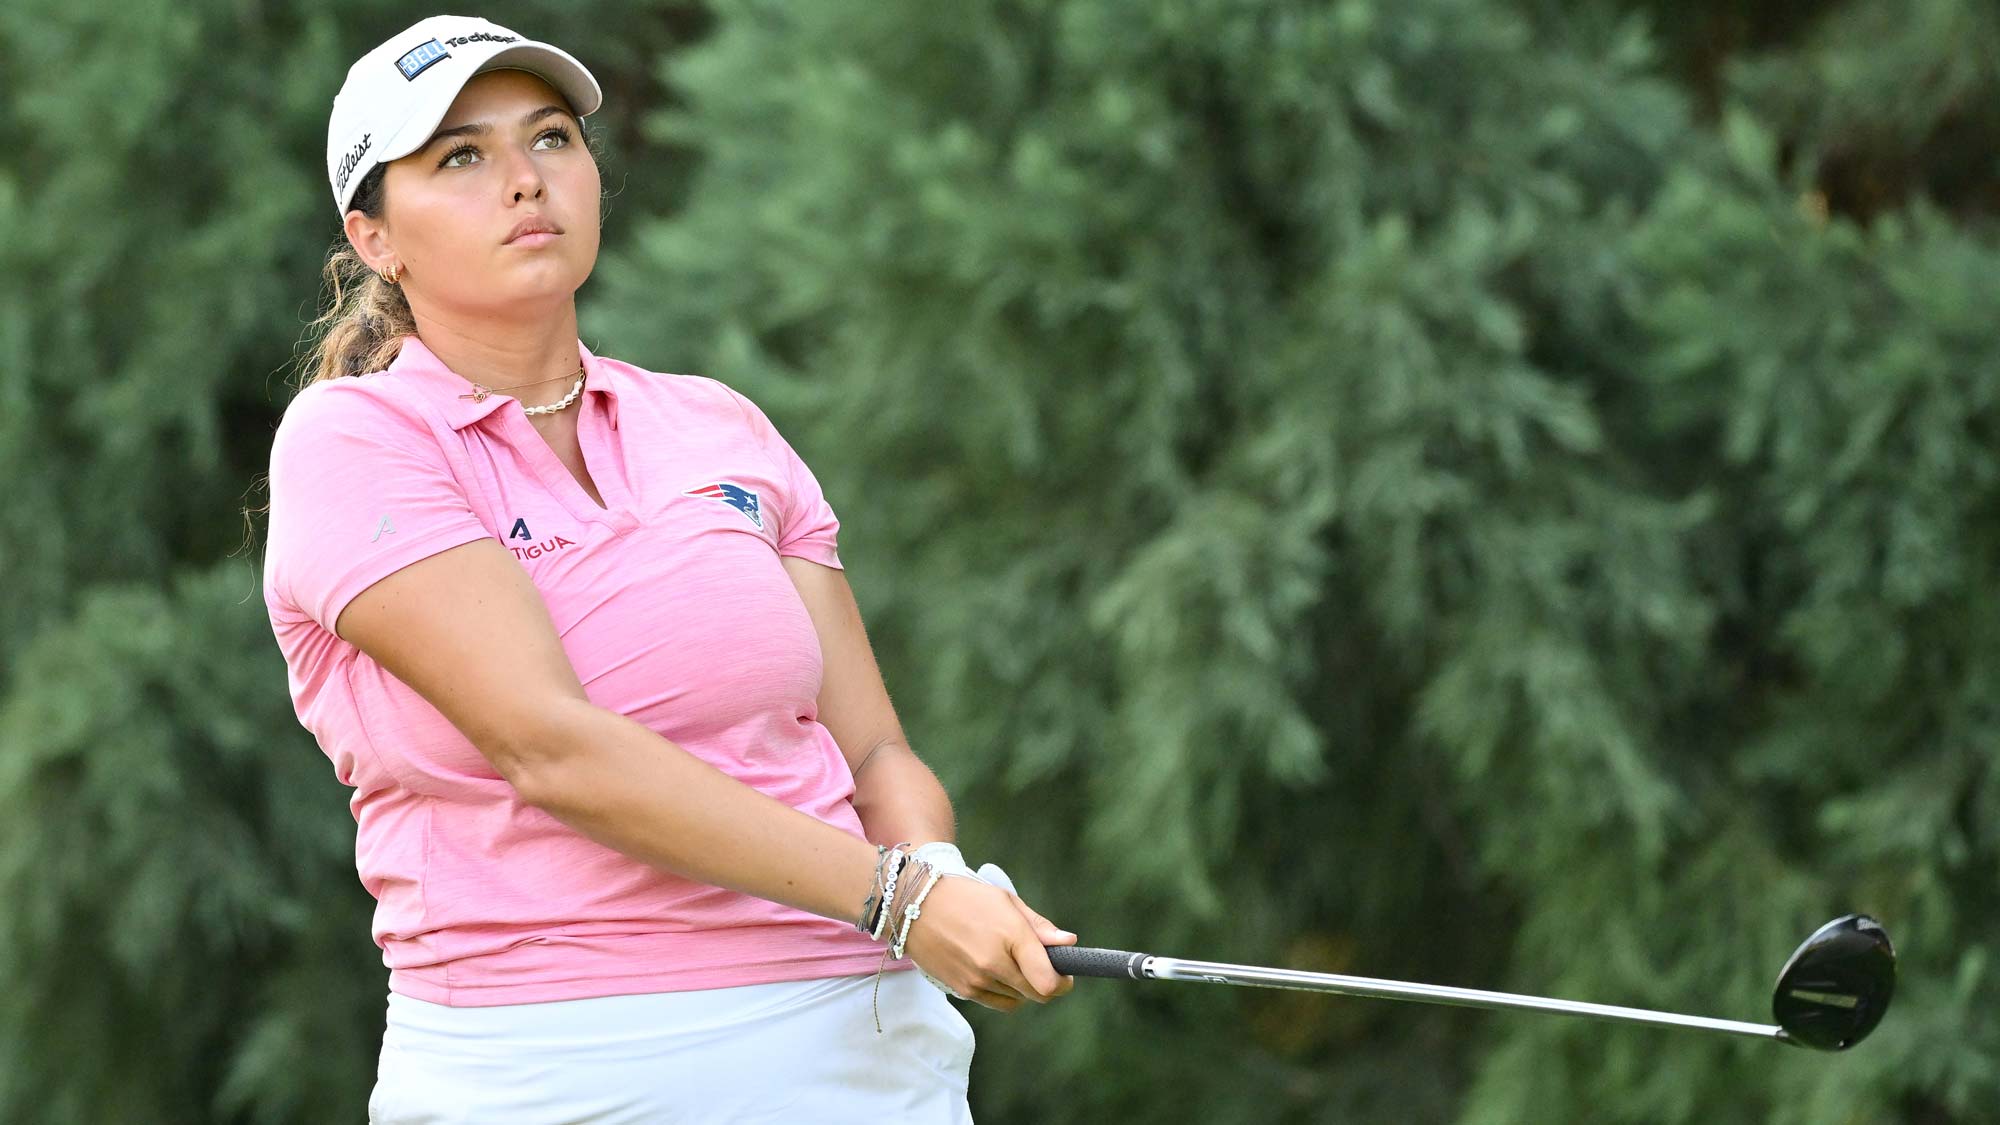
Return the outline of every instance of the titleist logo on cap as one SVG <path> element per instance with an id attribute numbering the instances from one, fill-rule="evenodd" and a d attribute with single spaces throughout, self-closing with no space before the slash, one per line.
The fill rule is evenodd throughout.
<path id="1" fill-rule="evenodd" d="M 372 134 L 365 134 L 343 158 L 337 168 L 335 175 L 336 189 L 344 190 L 349 178 L 371 145 Z"/>

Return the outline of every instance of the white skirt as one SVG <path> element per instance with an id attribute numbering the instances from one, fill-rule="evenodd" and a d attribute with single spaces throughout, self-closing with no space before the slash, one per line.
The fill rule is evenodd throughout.
<path id="1" fill-rule="evenodd" d="M 482 1007 L 448 1007 L 390 993 L 377 1084 L 368 1104 L 371 1125 L 618 1123 L 822 1122 L 876 1125 L 887 1121 L 947 1125 L 971 1122 L 966 1092 L 975 1036 L 951 1002 L 913 970 L 883 974 L 880 987 L 881 1033 L 875 1029 L 873 974 L 704 990 Z"/>

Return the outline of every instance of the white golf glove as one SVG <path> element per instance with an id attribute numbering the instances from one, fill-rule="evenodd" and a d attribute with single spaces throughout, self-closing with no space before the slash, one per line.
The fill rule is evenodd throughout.
<path id="1" fill-rule="evenodd" d="M 1014 894 L 1018 893 L 1011 879 L 997 864 L 985 863 L 976 872 L 966 863 L 956 845 L 942 840 L 925 844 L 913 850 L 912 856 L 929 864 L 944 875 L 975 879 L 1000 888 Z M 919 968 L 926 981 L 955 998 L 965 999 L 941 981 Z"/>

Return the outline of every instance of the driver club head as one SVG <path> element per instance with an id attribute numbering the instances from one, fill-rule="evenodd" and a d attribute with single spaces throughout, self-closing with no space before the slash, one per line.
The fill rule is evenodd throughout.
<path id="1" fill-rule="evenodd" d="M 1781 969 L 1773 996 L 1773 1012 L 1788 1041 L 1818 1050 L 1839 1051 L 1857 1044 L 1873 1030 L 1885 1014 L 1894 991 L 1895 955 L 1886 931 L 1874 918 L 1852 913 L 1825 923 L 1801 944 Z"/>

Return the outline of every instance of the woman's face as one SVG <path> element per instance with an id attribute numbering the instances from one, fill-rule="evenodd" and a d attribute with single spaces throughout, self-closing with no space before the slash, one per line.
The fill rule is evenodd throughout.
<path id="1" fill-rule="evenodd" d="M 346 230 L 365 260 L 379 270 L 400 262 L 402 288 L 418 316 L 447 317 L 554 303 L 571 298 L 593 268 L 599 245 L 600 174 L 565 100 L 541 78 L 519 70 L 498 70 L 477 75 L 460 91 L 432 139 L 416 152 L 388 164 L 385 174 L 383 214 L 375 221 L 350 211 Z M 516 235 L 524 222 L 553 230 Z"/>

